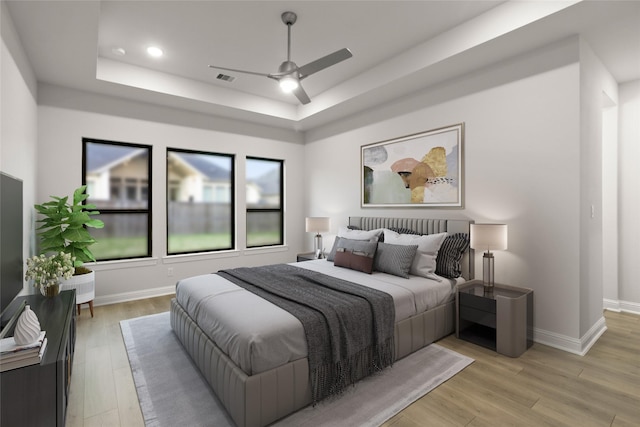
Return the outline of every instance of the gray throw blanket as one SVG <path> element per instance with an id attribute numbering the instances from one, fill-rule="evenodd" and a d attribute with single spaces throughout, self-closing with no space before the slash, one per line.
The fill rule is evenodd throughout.
<path id="1" fill-rule="evenodd" d="M 366 376 L 391 365 L 394 359 L 394 332 L 395 310 L 392 297 L 387 293 L 312 271 L 284 264 L 259 267 L 221 270 L 217 274 L 286 310 L 300 320 L 303 325 L 307 341 L 312 396 L 314 404 L 327 396 L 339 393 L 347 386 Z"/>

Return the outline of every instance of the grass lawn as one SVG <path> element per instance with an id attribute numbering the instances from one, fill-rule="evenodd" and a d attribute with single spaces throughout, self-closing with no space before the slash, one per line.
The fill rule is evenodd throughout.
<path id="1" fill-rule="evenodd" d="M 92 247 L 92 251 L 97 259 L 117 259 L 139 257 L 146 255 L 146 249 L 147 241 L 145 237 L 119 237 L 117 238 L 102 238 Z M 169 237 L 169 253 L 183 253 L 200 251 L 204 252 L 228 248 L 231 246 L 231 235 L 228 233 L 214 233 L 210 234 L 173 235 Z M 252 233 L 247 238 L 247 246 L 252 247 L 265 245 L 273 245 L 279 243 L 279 234 L 275 232 L 266 232 L 262 233 Z"/>

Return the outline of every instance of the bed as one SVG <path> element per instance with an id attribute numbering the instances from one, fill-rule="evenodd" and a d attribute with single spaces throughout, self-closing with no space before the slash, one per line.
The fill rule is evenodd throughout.
<path id="1" fill-rule="evenodd" d="M 238 427 L 266 426 L 312 403 L 312 396 L 306 344 L 300 333 L 303 325 L 288 313 L 255 295 L 242 289 L 218 275 L 212 274 L 182 280 L 177 284 L 176 297 L 171 302 L 171 327 Z M 333 275 L 348 281 L 376 287 L 393 295 L 395 307 L 395 321 L 393 327 L 395 360 L 400 359 L 455 331 L 455 305 L 453 296 L 456 284 L 473 277 L 472 255 L 468 248 L 459 260 L 460 278 L 433 277 L 433 280 L 411 276 L 407 279 L 380 272 L 369 275 L 347 268 L 337 267 L 326 260 L 316 260 L 295 264 L 295 268 Z M 469 233 L 470 220 L 460 220 L 372 217 L 350 217 L 349 228 L 364 231 L 389 229 L 404 233 L 412 232 L 421 235 L 457 235 Z M 416 284 L 427 280 L 438 286 L 433 289 L 418 294 Z M 221 312 L 226 312 L 231 317 L 222 319 Z"/>

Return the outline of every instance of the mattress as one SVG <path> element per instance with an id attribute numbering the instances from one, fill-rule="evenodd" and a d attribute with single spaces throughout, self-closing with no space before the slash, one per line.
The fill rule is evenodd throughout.
<path id="1" fill-rule="evenodd" d="M 297 318 L 280 308 L 215 274 L 207 274 L 184 279 L 178 282 L 176 289 L 176 299 L 179 304 L 213 342 L 241 369 L 248 375 L 254 375 L 303 358 L 307 357 L 307 346 L 303 327 Z M 450 301 L 454 298 L 455 284 L 464 282 L 463 278 L 455 279 L 440 278 L 436 280 L 413 276 L 407 279 L 375 271 L 372 275 L 339 267 L 323 259 L 291 264 L 296 266 L 329 275 L 388 293 L 393 297 L 397 323 Z"/>

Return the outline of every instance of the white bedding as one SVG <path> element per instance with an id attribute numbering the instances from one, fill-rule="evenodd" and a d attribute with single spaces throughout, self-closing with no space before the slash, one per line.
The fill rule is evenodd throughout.
<path id="1" fill-rule="evenodd" d="M 256 374 L 307 356 L 307 345 L 302 324 L 293 315 L 269 302 L 215 274 L 208 274 L 184 279 L 177 283 L 176 292 L 177 301 L 208 336 L 224 352 L 248 375 Z M 298 267 L 316 271 L 386 292 L 392 296 L 395 304 L 397 322 L 442 304 L 453 299 L 455 284 L 465 280 L 461 278 L 455 280 L 443 278 L 439 281 L 413 276 L 406 279 L 384 273 L 375 272 L 371 275 L 336 266 L 324 259 L 291 264 Z"/>

